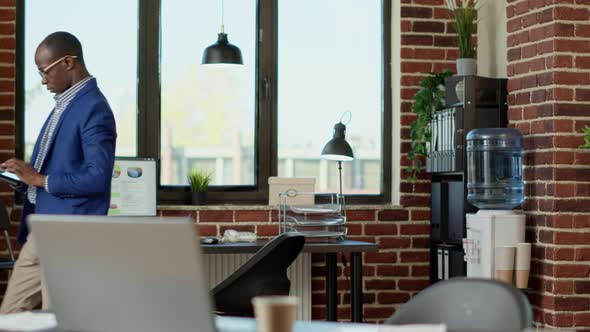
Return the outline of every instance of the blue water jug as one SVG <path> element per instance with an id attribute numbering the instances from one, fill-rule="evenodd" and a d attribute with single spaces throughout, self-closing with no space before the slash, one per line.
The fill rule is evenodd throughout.
<path id="1" fill-rule="evenodd" d="M 485 128 L 472 130 L 467 135 L 467 201 L 480 209 L 508 210 L 520 205 L 524 199 L 524 187 L 522 175 L 522 164 L 523 136 L 518 130 L 509 128 Z"/>

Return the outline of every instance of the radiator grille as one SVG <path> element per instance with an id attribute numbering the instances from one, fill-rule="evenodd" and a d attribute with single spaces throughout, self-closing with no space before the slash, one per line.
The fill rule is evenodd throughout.
<path id="1" fill-rule="evenodd" d="M 298 308 L 297 319 L 304 320 L 311 320 L 311 254 L 307 253 L 301 253 L 288 269 L 288 277 L 291 282 L 290 295 L 294 295 L 299 297 L 301 301 Z M 206 277 L 208 281 L 209 288 L 211 289 L 226 278 L 235 271 L 250 258 L 253 254 L 205 254 L 203 256 L 206 269 Z"/>

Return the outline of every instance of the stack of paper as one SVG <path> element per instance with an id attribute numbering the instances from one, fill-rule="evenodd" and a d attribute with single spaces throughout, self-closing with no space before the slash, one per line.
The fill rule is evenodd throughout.
<path id="1" fill-rule="evenodd" d="M 54 314 L 50 313 L 43 313 L 23 312 L 21 313 L 10 314 L 4 315 L 0 315 L 0 330 L 19 331 L 37 331 L 51 329 L 57 327 L 57 322 Z"/>

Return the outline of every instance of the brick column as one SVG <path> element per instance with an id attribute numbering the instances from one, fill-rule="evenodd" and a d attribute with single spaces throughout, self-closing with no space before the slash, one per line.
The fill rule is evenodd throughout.
<path id="1" fill-rule="evenodd" d="M 562 327 L 590 330 L 590 199 L 590 153 L 577 147 L 583 142 L 581 132 L 583 127 L 590 124 L 590 0 L 509 0 L 507 5 L 509 118 L 511 126 L 520 129 L 525 136 L 524 172 L 526 187 L 526 200 L 523 207 L 527 215 L 527 240 L 533 243 L 533 255 L 531 285 L 533 289 L 529 296 L 534 307 L 534 319 L 539 326 Z"/>
<path id="2" fill-rule="evenodd" d="M 14 114 L 15 100 L 15 56 L 16 6 L 16 0 L 0 0 L 0 158 L 2 161 L 14 156 L 15 150 L 15 140 L 14 136 L 15 132 Z M 10 212 L 14 210 L 14 194 L 7 184 L 0 184 L 0 198 L 5 204 Z M 2 270 L 0 273 L 0 293 L 3 295 L 8 275 L 8 270 Z M 8 255 L 4 241 L 0 241 L 0 255 Z M 16 229 L 10 234 L 16 234 Z M 14 246 L 17 241 L 13 241 Z"/>
<path id="3" fill-rule="evenodd" d="M 393 254 L 394 264 L 378 266 L 377 276 L 384 288 L 390 288 L 385 282 L 391 282 L 391 290 L 378 292 L 377 304 L 390 304 L 394 309 L 410 298 L 405 293 L 411 296 L 429 285 L 429 246 L 430 224 L 430 177 L 423 172 L 415 183 L 405 181 L 408 175 L 405 170 L 409 165 L 407 154 L 411 146 L 410 125 L 417 117 L 412 111 L 413 97 L 419 88 L 419 82 L 431 72 L 438 72 L 448 69 L 454 70 L 458 51 L 452 22 L 449 18 L 449 12 L 444 6 L 444 0 L 401 0 L 401 48 L 400 53 L 401 69 L 400 96 L 401 102 L 394 100 L 394 107 L 401 107 L 401 173 L 400 202 L 410 219 L 399 219 L 399 235 L 380 239 L 381 255 Z M 391 219 L 383 219 L 389 214 L 384 211 L 379 214 L 378 221 Z M 393 34 L 398 33 L 393 26 Z M 400 210 L 397 214 L 402 215 Z"/>
<path id="4" fill-rule="evenodd" d="M 16 0 L 0 0 L 0 160 L 3 161 L 14 156 L 15 138 L 14 139 L 15 129 L 14 117 L 15 99 L 15 52 L 16 40 L 15 36 L 16 24 Z M 0 184 L 0 194 L 4 202 L 10 207 L 14 204 L 12 191 L 6 184 Z"/>

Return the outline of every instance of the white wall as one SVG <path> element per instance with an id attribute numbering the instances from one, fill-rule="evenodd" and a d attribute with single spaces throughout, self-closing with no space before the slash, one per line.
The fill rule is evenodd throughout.
<path id="1" fill-rule="evenodd" d="M 477 55 L 478 75 L 483 76 L 497 78 L 506 78 L 507 58 L 507 53 L 506 0 L 479 0 L 482 6 L 478 13 L 478 46 Z"/>

